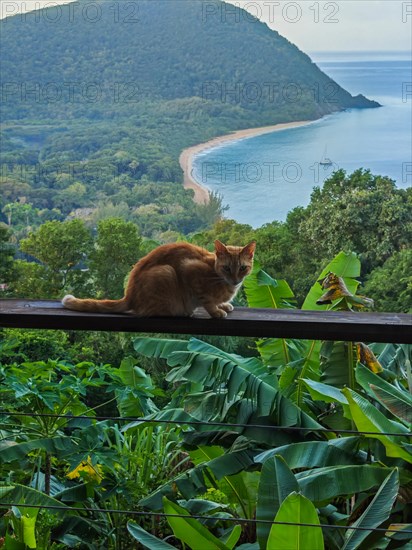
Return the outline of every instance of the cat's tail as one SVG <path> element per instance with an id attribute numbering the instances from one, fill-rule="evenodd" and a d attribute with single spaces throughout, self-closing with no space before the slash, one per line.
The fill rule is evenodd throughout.
<path id="1" fill-rule="evenodd" d="M 62 304 L 65 308 L 78 311 L 85 312 L 112 313 L 120 313 L 128 311 L 130 309 L 125 298 L 118 300 L 106 300 L 84 299 L 78 299 L 71 295 L 66 295 L 62 300 Z"/>

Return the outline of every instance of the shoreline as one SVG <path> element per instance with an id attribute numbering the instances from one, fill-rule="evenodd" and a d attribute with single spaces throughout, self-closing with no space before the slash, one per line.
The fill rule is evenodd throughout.
<path id="1" fill-rule="evenodd" d="M 179 163 L 183 172 L 183 185 L 185 189 L 194 189 L 194 202 L 198 204 L 208 204 L 211 192 L 206 187 L 194 179 L 192 174 L 193 166 L 193 160 L 196 155 L 206 150 L 230 141 L 237 141 L 244 138 L 255 137 L 268 133 L 294 128 L 310 124 L 314 120 L 307 120 L 305 121 L 298 121 L 286 123 L 279 123 L 275 125 L 260 127 L 235 131 L 229 134 L 219 136 L 205 142 L 187 148 L 182 151 L 179 157 Z"/>

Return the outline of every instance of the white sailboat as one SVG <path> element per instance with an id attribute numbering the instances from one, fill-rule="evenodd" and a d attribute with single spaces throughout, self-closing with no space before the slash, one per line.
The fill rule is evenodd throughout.
<path id="1" fill-rule="evenodd" d="M 322 166 L 326 167 L 331 166 L 333 165 L 333 161 L 327 156 L 327 148 L 325 145 L 325 149 L 323 155 L 319 164 Z"/>

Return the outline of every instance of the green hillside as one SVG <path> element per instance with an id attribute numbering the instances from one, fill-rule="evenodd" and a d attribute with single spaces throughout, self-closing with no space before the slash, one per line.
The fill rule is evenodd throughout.
<path id="1" fill-rule="evenodd" d="M 181 190 L 181 172 L 178 162 L 179 153 L 185 147 L 234 130 L 297 120 L 310 120 L 346 108 L 379 106 L 361 96 L 353 97 L 327 76 L 299 49 L 242 10 L 231 6 L 227 13 L 225 3 L 206 3 L 195 0 L 145 0 L 117 3 L 80 1 L 76 3 L 7 18 L 1 22 L 2 68 L 2 170 L 0 207 L 19 201 L 46 212 L 45 219 L 63 219 L 75 209 L 111 204 L 132 210 L 144 206 L 160 210 L 172 199 L 191 219 L 179 224 L 164 218 L 158 229 L 141 221 L 141 230 L 150 235 L 156 230 L 194 231 L 215 214 L 191 212 L 191 192 Z M 146 219 L 140 210 L 139 219 Z"/>
<path id="2" fill-rule="evenodd" d="M 83 99 L 97 104 L 100 117 L 100 104 L 114 103 L 116 111 L 122 111 L 122 106 L 149 99 L 173 100 L 196 97 L 212 103 L 231 105 L 253 112 L 256 119 L 250 118 L 250 122 L 272 122 L 278 118 L 315 117 L 344 108 L 376 106 L 361 97 L 354 98 L 325 75 L 307 56 L 281 36 L 238 8 L 227 12 L 212 5 L 194 0 L 139 0 L 118 5 L 107 2 L 84 2 L 43 10 L 43 15 L 30 14 L 6 19 L 2 25 L 2 47 L 6 54 L 2 67 L 3 81 L 10 83 L 22 83 L 22 90 L 9 86 L 7 106 L 19 104 L 19 93 L 27 96 L 21 109 L 11 108 L 4 114 L 8 118 L 32 115 L 32 99 L 37 95 L 36 105 L 41 113 L 55 112 L 61 101 L 75 104 Z M 85 108 L 69 108 L 70 115 L 96 118 L 98 114 L 89 106 Z M 67 110 L 59 116 L 67 117 Z"/>

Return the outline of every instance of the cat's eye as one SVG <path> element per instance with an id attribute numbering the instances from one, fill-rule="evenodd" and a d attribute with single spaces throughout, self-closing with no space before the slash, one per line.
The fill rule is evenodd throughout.
<path id="1" fill-rule="evenodd" d="M 232 272 L 231 271 L 231 270 L 230 266 L 225 265 L 224 267 L 223 265 L 223 270 L 228 273 Z"/>
<path id="2" fill-rule="evenodd" d="M 243 272 L 247 270 L 247 266 L 243 264 L 241 265 L 240 266 L 239 271 Z"/>

